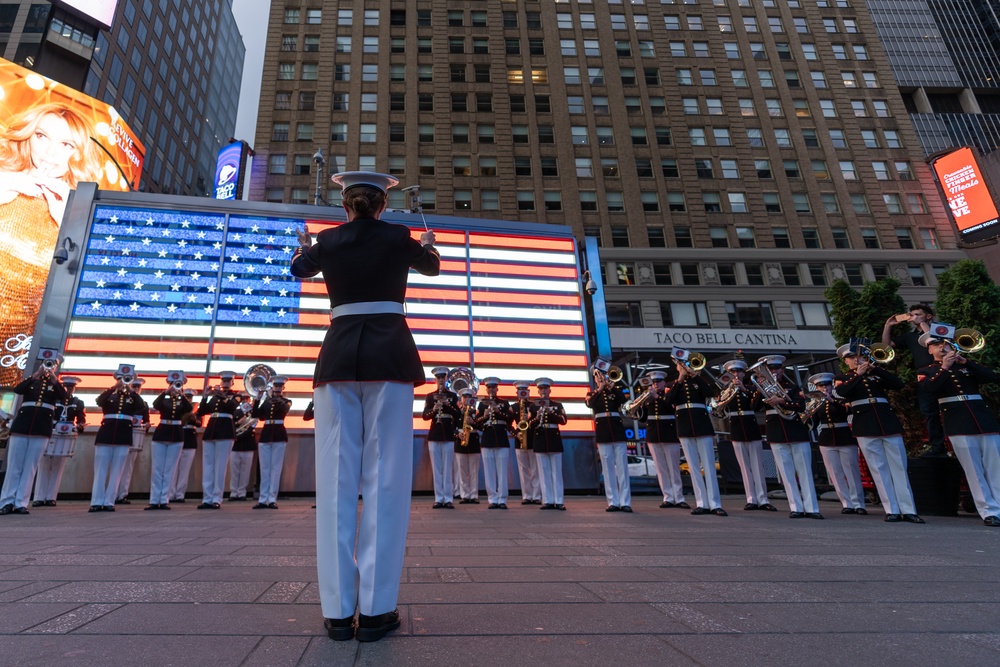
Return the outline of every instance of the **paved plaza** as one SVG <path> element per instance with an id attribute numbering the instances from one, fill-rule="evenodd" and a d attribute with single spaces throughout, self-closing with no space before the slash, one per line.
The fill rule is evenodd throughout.
<path id="1" fill-rule="evenodd" d="M 569 496 L 567 512 L 540 511 L 513 498 L 508 512 L 464 505 L 452 510 L 432 510 L 429 498 L 415 497 L 400 600 L 403 628 L 377 643 L 332 642 L 324 635 L 316 585 L 313 512 L 310 498 L 283 500 L 279 511 L 251 511 L 249 503 L 224 503 L 222 511 L 197 511 L 191 501 L 168 512 L 144 512 L 140 503 L 109 513 L 88 514 L 85 501 L 0 518 L 0 665 L 290 666 L 295 665 L 768 665 L 830 664 L 993 665 L 1000 663 L 1000 530 L 985 528 L 977 517 L 929 518 L 927 525 L 885 524 L 877 507 L 870 516 L 842 516 L 836 503 L 820 503 L 827 520 L 789 520 L 782 500 L 779 513 L 743 512 L 743 497 L 724 497 L 730 517 L 694 516 L 683 510 L 658 508 L 659 497 L 634 497 L 635 514 L 606 513 L 604 498 Z"/>

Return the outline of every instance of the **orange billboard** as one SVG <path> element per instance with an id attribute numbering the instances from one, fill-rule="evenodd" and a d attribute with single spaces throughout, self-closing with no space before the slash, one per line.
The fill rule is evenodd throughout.
<path id="1" fill-rule="evenodd" d="M 933 166 L 954 220 L 963 241 L 968 242 L 984 240 L 1000 234 L 999 215 L 994 201 L 972 149 L 967 147 L 963 147 L 937 158 L 933 162 Z"/>
<path id="2" fill-rule="evenodd" d="M 21 380 L 69 193 L 81 182 L 97 182 L 100 189 L 126 191 L 137 187 L 145 158 L 143 145 L 113 107 L 6 60 L 0 58 L 0 262 L 4 268 L 0 275 L 0 388 L 14 386 Z"/>

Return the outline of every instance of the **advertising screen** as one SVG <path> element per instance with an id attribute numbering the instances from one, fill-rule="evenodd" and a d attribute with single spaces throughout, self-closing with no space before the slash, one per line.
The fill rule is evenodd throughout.
<path id="1" fill-rule="evenodd" d="M 242 141 L 229 144 L 221 149 L 217 158 L 217 166 L 214 183 L 214 198 L 224 200 L 238 200 L 242 198 L 243 178 L 246 162 L 246 144 Z"/>
<path id="2" fill-rule="evenodd" d="M 127 191 L 139 183 L 145 148 L 111 106 L 0 58 L 0 264 L 0 377 L 0 388 L 14 386 L 21 380 L 69 191 L 82 182 L 97 182 L 101 189 Z"/>
<path id="3" fill-rule="evenodd" d="M 285 391 L 294 404 L 286 425 L 305 428 L 302 413 L 311 398 L 314 364 L 329 323 L 329 302 L 322 276 L 304 281 L 290 275 L 290 258 L 298 245 L 296 233 L 305 226 L 313 235 L 338 222 L 206 212 L 181 212 L 164 208 L 98 205 L 94 211 L 64 353 L 64 370 L 82 378 L 76 394 L 88 403 L 114 382 L 112 374 L 120 363 L 132 363 L 150 391 L 162 390 L 168 370 L 185 370 L 190 386 L 200 393 L 205 383 L 217 384 L 219 371 L 231 370 L 240 378 L 252 365 L 264 363 L 290 378 Z M 441 274 L 431 278 L 411 271 L 406 305 L 407 321 L 421 355 L 429 383 L 417 388 L 413 412 L 415 429 L 426 430 L 428 423 L 420 417 L 426 394 L 434 389 L 430 369 L 436 366 L 469 367 L 477 377 L 498 376 L 502 382 L 500 397 L 514 399 L 513 381 L 549 377 L 554 381 L 553 398 L 565 404 L 570 419 L 566 431 L 593 432 L 593 422 L 583 400 L 590 381 L 575 242 L 572 237 L 524 233 L 496 233 L 457 228 L 435 229 L 442 258 Z M 410 229 L 416 239 L 423 226 Z"/>
<path id="4" fill-rule="evenodd" d="M 962 240 L 966 242 L 980 241 L 1000 235 L 1000 225 L 998 225 L 998 211 L 972 149 L 965 147 L 936 158 L 933 162 L 933 167 Z"/>
<path id="5" fill-rule="evenodd" d="M 61 6 L 85 17 L 92 19 L 106 28 L 111 27 L 118 0 L 51 0 L 54 5 Z"/>

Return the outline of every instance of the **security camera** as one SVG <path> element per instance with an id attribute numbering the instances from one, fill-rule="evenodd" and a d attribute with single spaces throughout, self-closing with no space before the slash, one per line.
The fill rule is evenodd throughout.
<path id="1" fill-rule="evenodd" d="M 584 288 L 587 293 L 592 296 L 597 293 L 597 286 L 594 280 L 592 279 L 589 271 L 585 271 L 584 277 L 585 281 L 585 285 Z"/>
<path id="2" fill-rule="evenodd" d="M 402 188 L 401 191 L 406 192 L 410 192 L 419 191 L 420 187 L 419 185 L 412 185 L 414 186 L 410 186 Z"/>
<path id="3" fill-rule="evenodd" d="M 53 254 L 53 259 L 57 265 L 61 265 L 65 263 L 69 259 L 69 255 L 68 250 L 63 246 L 59 246 L 61 247 L 56 248 Z"/>
<path id="4" fill-rule="evenodd" d="M 320 164 L 324 164 L 325 160 L 322 153 L 322 149 L 318 149 L 314 155 L 313 154 L 313 159 L 315 163 Z"/>

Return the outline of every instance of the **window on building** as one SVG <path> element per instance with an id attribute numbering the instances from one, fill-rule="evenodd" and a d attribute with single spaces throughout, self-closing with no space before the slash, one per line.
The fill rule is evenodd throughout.
<path id="1" fill-rule="evenodd" d="M 636 302 L 606 302 L 606 312 L 609 326 L 622 327 L 642 327 L 640 303 Z"/>
<path id="2" fill-rule="evenodd" d="M 661 248 L 666 247 L 666 242 L 664 230 L 662 227 L 654 226 L 649 226 L 647 229 L 647 240 L 650 248 Z M 655 278 L 655 274 L 656 266 L 654 263 L 654 280 Z"/>
<path id="3" fill-rule="evenodd" d="M 907 268 L 910 278 L 914 286 L 926 286 L 927 284 L 926 274 L 922 265 L 908 265 Z"/>
<path id="4" fill-rule="evenodd" d="M 732 328 L 775 328 L 775 322 L 771 304 L 767 302 L 727 302 L 726 307 L 729 323 Z"/>
<path id="5" fill-rule="evenodd" d="M 744 266 L 744 270 L 747 280 L 747 284 L 751 286 L 762 286 L 765 284 L 764 279 L 762 265 L 758 263 L 746 263 Z"/>
<path id="6" fill-rule="evenodd" d="M 901 199 L 899 195 L 895 193 L 887 193 L 883 195 L 883 201 L 887 209 L 889 214 L 900 214 L 904 213 Z"/>
<path id="7" fill-rule="evenodd" d="M 832 326 L 831 307 L 828 302 L 802 302 L 791 304 L 795 324 L 797 328 L 822 328 L 827 329 Z"/>
<path id="8" fill-rule="evenodd" d="M 804 227 L 802 230 L 803 239 L 805 248 L 812 249 L 817 249 L 822 247 L 819 235 L 818 229 L 814 227 Z"/>
<path id="9" fill-rule="evenodd" d="M 921 228 L 919 231 L 922 243 L 925 249 L 940 249 L 940 247 L 935 229 L 931 228 Z"/>
<path id="10" fill-rule="evenodd" d="M 775 248 L 791 248 L 791 243 L 787 227 L 773 227 L 772 232 Z"/>
<path id="11" fill-rule="evenodd" d="M 689 248 L 693 247 L 693 240 L 690 227 L 684 226 L 674 226 L 674 234 L 675 246 L 679 248 Z"/>
<path id="12" fill-rule="evenodd" d="M 898 244 L 901 249 L 912 249 L 915 247 L 911 232 L 909 228 L 896 228 L 895 232 Z"/>

